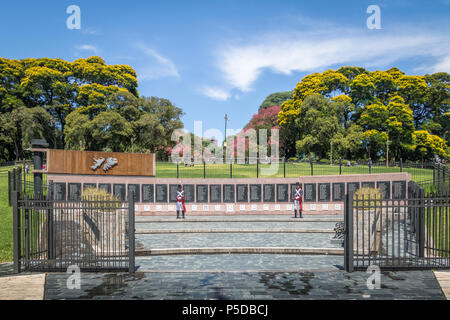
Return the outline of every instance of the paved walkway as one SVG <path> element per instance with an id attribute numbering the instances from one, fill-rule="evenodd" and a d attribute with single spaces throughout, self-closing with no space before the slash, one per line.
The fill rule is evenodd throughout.
<path id="1" fill-rule="evenodd" d="M 32 274 L 30 275 L 19 275 L 0 277 L 0 300 L 44 300 L 44 291 L 46 279 L 46 274 Z"/>
<path id="2" fill-rule="evenodd" d="M 434 274 L 442 290 L 445 295 L 447 300 L 449 300 L 450 298 L 450 271 L 434 271 Z"/>
<path id="3" fill-rule="evenodd" d="M 306 300 L 329 299 L 359 299 L 363 300 L 382 299 L 388 300 L 401 299 L 426 299 L 445 300 L 444 296 L 439 285 L 431 271 L 383 272 L 381 276 L 381 289 L 368 290 L 367 281 L 369 275 L 365 272 L 347 273 L 343 271 L 306 271 L 302 272 L 168 272 L 161 273 L 147 272 L 138 272 L 134 275 L 126 274 L 102 274 L 82 273 L 81 278 L 81 289 L 68 290 L 66 284 L 68 275 L 59 273 L 48 274 L 45 295 L 45 299 L 136 299 L 165 300 L 218 299 L 223 300 L 232 299 L 241 300 L 264 299 L 283 299 Z"/>

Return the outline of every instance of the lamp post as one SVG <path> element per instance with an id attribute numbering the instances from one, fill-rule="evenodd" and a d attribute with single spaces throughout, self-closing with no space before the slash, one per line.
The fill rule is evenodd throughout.
<path id="1" fill-rule="evenodd" d="M 226 113 L 224 117 L 225 122 L 224 139 L 224 154 L 225 164 L 226 162 L 226 154 L 227 142 L 227 138 L 226 140 L 227 136 L 226 134 L 227 128 L 227 123 L 229 119 Z"/>
<path id="2" fill-rule="evenodd" d="M 389 165 L 389 132 L 388 134 L 386 144 L 386 167 L 390 166 Z"/>

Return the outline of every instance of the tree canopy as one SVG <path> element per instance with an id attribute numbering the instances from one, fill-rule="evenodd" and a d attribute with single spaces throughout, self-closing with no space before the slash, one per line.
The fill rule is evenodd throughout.
<path id="1" fill-rule="evenodd" d="M 331 149 L 330 144 L 333 143 L 335 152 L 348 158 L 368 157 L 375 159 L 385 156 L 386 144 L 396 160 L 402 157 L 414 160 L 432 157 L 436 154 L 445 158 L 450 157 L 449 141 L 450 109 L 450 75 L 443 72 L 423 76 L 407 75 L 396 67 L 385 71 L 369 71 L 359 67 L 342 67 L 336 70 L 328 70 L 322 73 L 315 73 L 305 76 L 295 87 L 292 99 L 283 102 L 278 117 L 283 147 L 282 154 L 288 157 L 301 154 L 313 154 L 319 157 L 327 157 Z"/>
<path id="2" fill-rule="evenodd" d="M 23 158 L 32 138 L 40 137 L 47 140 L 52 148 L 66 148 L 86 150 L 110 150 L 115 151 L 156 152 L 171 144 L 170 137 L 173 130 L 183 126 L 181 121 L 182 111 L 166 99 L 140 97 L 137 90 L 138 84 L 136 72 L 128 65 L 109 65 L 100 57 L 80 58 L 72 62 L 56 59 L 45 58 L 16 60 L 0 58 L 0 160 L 11 160 Z"/>

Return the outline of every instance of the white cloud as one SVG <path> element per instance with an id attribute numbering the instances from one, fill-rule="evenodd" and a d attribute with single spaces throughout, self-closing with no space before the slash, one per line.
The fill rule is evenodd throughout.
<path id="1" fill-rule="evenodd" d="M 233 44 L 222 48 L 218 54 L 218 67 L 227 83 L 233 87 L 245 92 L 250 91 L 253 85 L 263 71 L 269 70 L 275 73 L 290 75 L 294 72 L 317 72 L 335 65 L 350 63 L 372 68 L 377 67 L 382 68 L 398 60 L 421 56 L 442 57 L 442 52 L 450 52 L 450 46 L 447 35 L 442 36 L 417 32 L 410 32 L 406 34 L 375 32 L 356 33 L 348 30 L 338 30 L 334 29 L 330 31 L 323 30 L 313 33 L 266 34 L 258 39 L 248 41 L 244 44 Z M 448 68 L 449 61 L 447 57 L 437 67 Z"/>
<path id="2" fill-rule="evenodd" d="M 433 72 L 445 72 L 450 73 L 450 54 L 439 61 L 433 66 L 430 68 L 432 71 Z"/>
<path id="3" fill-rule="evenodd" d="M 75 47 L 77 50 L 84 51 L 91 51 L 95 53 L 99 52 L 99 49 L 96 47 L 92 45 L 85 44 L 83 45 L 79 45 Z"/>
<path id="4" fill-rule="evenodd" d="M 180 78 L 180 76 L 177 68 L 173 61 L 168 58 L 163 56 L 153 49 L 139 42 L 136 46 L 139 50 L 143 52 L 146 56 L 150 58 L 145 60 L 145 66 L 137 67 L 140 80 L 156 79 L 163 77 L 171 77 Z"/>
<path id="5" fill-rule="evenodd" d="M 208 97 L 215 100 L 224 101 L 228 100 L 231 96 L 231 94 L 227 91 L 223 89 L 214 87 L 204 86 L 201 90 L 202 93 Z"/>

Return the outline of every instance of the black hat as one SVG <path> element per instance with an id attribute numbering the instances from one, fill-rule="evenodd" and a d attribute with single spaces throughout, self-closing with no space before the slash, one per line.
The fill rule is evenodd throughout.
<path id="1" fill-rule="evenodd" d="M 298 182 L 297 181 L 296 186 L 300 186 L 300 183 Z"/>

